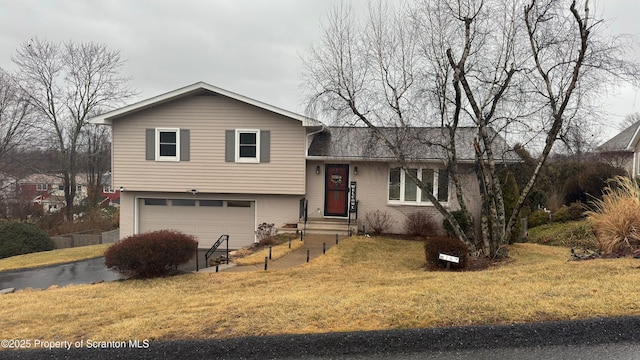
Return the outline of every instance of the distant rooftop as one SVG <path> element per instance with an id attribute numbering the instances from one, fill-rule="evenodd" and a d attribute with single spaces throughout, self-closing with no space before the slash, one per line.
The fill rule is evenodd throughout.
<path id="1" fill-rule="evenodd" d="M 633 151 L 630 147 L 631 142 L 638 129 L 640 125 L 640 121 L 638 121 L 609 140 L 598 147 L 597 150 L 601 152 L 622 151 Z"/>

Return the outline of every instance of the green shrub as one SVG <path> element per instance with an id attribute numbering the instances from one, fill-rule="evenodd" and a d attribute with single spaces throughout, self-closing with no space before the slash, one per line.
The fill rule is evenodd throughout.
<path id="1" fill-rule="evenodd" d="M 544 210 L 537 210 L 535 211 L 529 215 L 528 220 L 528 227 L 531 228 L 549 223 L 549 221 L 550 217 L 548 212 Z"/>
<path id="2" fill-rule="evenodd" d="M 38 227 L 32 224 L 17 222 L 8 222 L 0 224 L 0 258 L 3 258 L 36 252 L 54 250 L 55 244 L 47 234 Z"/>
<path id="3" fill-rule="evenodd" d="M 179 265 L 188 262 L 197 252 L 197 242 L 194 237 L 177 231 L 162 230 L 130 236 L 118 243 L 108 248 L 105 254 L 105 264 L 108 268 L 118 272 L 128 277 L 147 278 L 166 276 Z"/>
<path id="4" fill-rule="evenodd" d="M 554 246 L 561 246 L 578 248 L 582 249 L 597 250 L 597 240 L 592 227 L 585 219 L 578 221 L 569 221 L 562 223 L 555 223 L 542 225 L 531 229 L 528 234 L 528 242 Z"/>
<path id="5" fill-rule="evenodd" d="M 469 234 L 469 230 L 471 229 L 471 224 L 469 224 L 463 210 L 457 210 L 450 213 L 454 217 L 465 234 Z M 453 228 L 447 219 L 443 219 L 443 226 L 446 231 L 448 236 L 454 236 Z"/>
<path id="6" fill-rule="evenodd" d="M 444 254 L 459 257 L 459 263 L 450 263 L 450 268 L 455 270 L 459 269 L 463 269 L 467 266 L 468 260 L 468 247 L 458 238 L 437 236 L 426 238 L 424 244 L 427 268 L 432 270 L 446 268 L 448 262 L 439 259 L 439 254 Z"/>
<path id="7" fill-rule="evenodd" d="M 424 237 L 434 235 L 436 234 L 436 225 L 433 220 L 431 215 L 426 213 L 427 212 L 419 211 L 408 215 L 405 220 L 405 231 L 408 236 L 413 237 Z"/>
<path id="8" fill-rule="evenodd" d="M 585 203 L 593 199 L 594 197 L 599 199 L 603 196 L 603 191 L 607 186 L 607 180 L 614 177 L 623 175 L 626 173 L 621 169 L 605 163 L 591 164 L 581 171 L 573 174 L 565 183 L 565 202 L 570 203 L 579 201 Z"/>
<path id="9" fill-rule="evenodd" d="M 565 222 L 569 220 L 569 213 L 568 208 L 565 204 L 552 213 L 552 214 L 551 218 L 553 222 Z"/>
<path id="10" fill-rule="evenodd" d="M 553 222 L 562 222 L 579 220 L 584 218 L 584 212 L 585 210 L 582 204 L 583 203 L 575 202 L 568 206 L 564 205 L 553 212 L 552 217 Z"/>
<path id="11" fill-rule="evenodd" d="M 582 203 L 578 202 L 575 202 L 570 204 L 568 208 L 568 212 L 569 220 L 579 220 L 584 218 L 585 216 L 585 207 Z"/>

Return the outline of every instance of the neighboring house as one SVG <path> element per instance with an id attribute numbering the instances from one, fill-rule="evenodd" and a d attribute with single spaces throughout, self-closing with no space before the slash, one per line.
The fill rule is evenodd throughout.
<path id="1" fill-rule="evenodd" d="M 44 213 L 56 212 L 63 208 L 65 203 L 63 188 L 61 179 L 57 177 L 45 174 L 32 174 L 18 181 L 17 188 L 18 195 L 24 199 L 26 198 L 31 199 L 32 204 L 41 206 Z"/>
<path id="2" fill-rule="evenodd" d="M 615 167 L 623 168 L 635 179 L 640 173 L 640 148 L 639 144 L 640 140 L 640 121 L 632 125 L 601 145 L 596 149 L 604 161 Z"/>
<path id="3" fill-rule="evenodd" d="M 223 234 L 230 234 L 230 248 L 237 248 L 255 243 L 255 230 L 260 223 L 303 227 L 304 207 L 310 218 L 337 220 L 346 229 L 349 214 L 354 226 L 361 227 L 366 214 L 375 210 L 388 211 L 394 222 L 392 232 L 404 232 L 404 215 L 418 210 L 433 213 L 435 222 L 441 224 L 441 217 L 394 163 L 393 159 L 375 139 L 367 128 L 330 128 L 318 121 L 203 83 L 192 85 L 97 116 L 91 123 L 112 125 L 112 185 L 120 191 L 120 233 L 122 237 L 159 229 L 173 229 L 196 235 L 201 248 L 208 248 Z M 411 160 L 419 177 L 428 184 L 445 206 L 455 209 L 457 205 L 455 193 L 443 169 L 444 163 L 438 146 L 431 143 L 415 143 L 416 151 Z M 479 212 L 478 190 L 472 170 L 473 156 L 472 150 L 473 130 L 462 131 L 460 148 L 468 147 L 460 160 L 468 170 L 461 181 L 469 191 L 465 195 L 475 212 Z M 417 131 L 436 140 L 443 139 L 440 129 L 424 128 Z M 508 153 L 506 143 L 497 140 L 496 152 Z M 348 211 L 357 204 L 358 220 Z M 505 161 L 518 161 L 512 151 Z"/>
<path id="4" fill-rule="evenodd" d="M 32 199 L 32 204 L 41 205 L 44 212 L 57 212 L 65 206 L 64 187 L 62 179 L 58 176 L 43 174 L 33 174 L 17 181 L 17 194 L 22 198 L 27 198 Z M 87 187 L 81 176 L 76 176 L 76 196 L 74 200 L 74 204 L 78 205 L 83 199 L 87 197 Z"/>
<path id="5" fill-rule="evenodd" d="M 105 207 L 110 206 L 119 207 L 120 203 L 120 190 L 115 188 L 112 183 L 111 174 L 112 173 L 108 172 L 103 175 L 102 180 L 102 186 L 100 190 L 100 198 L 99 207 Z"/>

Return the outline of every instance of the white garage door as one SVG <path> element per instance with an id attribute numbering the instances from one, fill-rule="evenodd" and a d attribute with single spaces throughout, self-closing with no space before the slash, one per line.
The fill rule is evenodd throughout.
<path id="1" fill-rule="evenodd" d="M 200 248 L 210 248 L 221 235 L 229 234 L 229 248 L 235 249 L 254 244 L 255 212 L 255 201 L 172 199 L 145 198 L 139 200 L 139 233 L 165 229 L 177 230 L 197 237 Z"/>

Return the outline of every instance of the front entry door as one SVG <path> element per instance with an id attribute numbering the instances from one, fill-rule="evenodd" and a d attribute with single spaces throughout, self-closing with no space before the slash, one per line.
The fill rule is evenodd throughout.
<path id="1" fill-rule="evenodd" d="M 349 181 L 348 177 L 349 171 L 349 164 L 326 164 L 325 169 L 325 209 L 324 214 L 327 216 L 347 216 L 348 194 L 348 185 Z"/>

